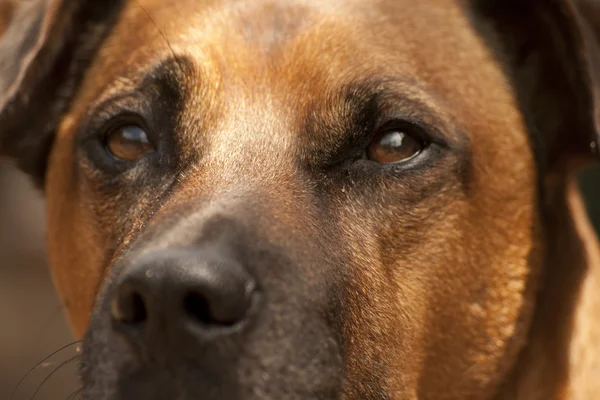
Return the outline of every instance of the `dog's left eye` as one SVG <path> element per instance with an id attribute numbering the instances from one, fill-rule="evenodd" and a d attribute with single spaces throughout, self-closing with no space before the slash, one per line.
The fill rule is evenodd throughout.
<path id="1" fill-rule="evenodd" d="M 423 141 L 412 135 L 403 129 L 390 129 L 376 136 L 369 146 L 367 152 L 368 159 L 383 164 L 397 163 L 409 160 L 422 152 L 426 145 Z"/>
<path id="2" fill-rule="evenodd" d="M 117 159 L 125 161 L 134 161 L 150 151 L 154 150 L 154 146 L 151 142 L 146 132 L 140 127 L 136 125 L 123 125 L 111 130 L 106 137 L 105 144 L 105 148 L 111 155 Z"/>

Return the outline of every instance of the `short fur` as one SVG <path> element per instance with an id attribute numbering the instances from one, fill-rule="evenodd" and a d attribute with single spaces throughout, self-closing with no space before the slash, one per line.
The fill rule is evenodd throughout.
<path id="1" fill-rule="evenodd" d="M 85 338 L 82 372 L 85 399 L 165 398 L 272 399 L 518 399 L 590 399 L 600 392 L 600 252 L 572 177 L 579 169 L 598 161 L 598 138 L 595 115 L 598 15 L 593 0 L 579 8 L 568 0 L 330 0 L 326 1 L 228 0 L 37 1 L 24 3 L 0 1 L 0 157 L 11 159 L 28 172 L 46 193 L 49 263 L 75 336 Z M 266 295 L 258 324 L 200 352 L 190 343 L 172 343 L 163 365 L 146 366 L 110 326 L 110 304 L 119 276 L 144 256 L 165 249 L 195 246 L 214 240 L 224 241 L 240 255 Z M 378 119 L 391 115 L 420 124 L 437 138 L 426 159 L 406 167 L 380 166 L 356 156 L 377 129 Z M 107 164 L 97 150 L 109 121 L 123 112 L 137 114 L 158 145 L 157 153 L 128 168 Z"/>

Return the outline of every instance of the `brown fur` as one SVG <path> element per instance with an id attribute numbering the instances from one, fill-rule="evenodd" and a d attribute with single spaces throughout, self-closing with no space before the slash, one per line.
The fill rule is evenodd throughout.
<path id="1" fill-rule="evenodd" d="M 85 335 L 97 296 L 113 265 L 139 237 L 191 212 L 196 199 L 212 199 L 203 214 L 230 209 L 244 220 L 239 203 L 259 197 L 265 206 L 255 230 L 285 248 L 294 248 L 294 238 L 282 239 L 291 230 L 299 237 L 338 237 L 327 249 L 349 257 L 341 287 L 344 299 L 342 332 L 347 399 L 590 399 L 600 391 L 600 298 L 600 254 L 572 177 L 573 169 L 559 166 L 540 177 L 528 124 L 504 65 L 472 26 L 472 17 L 462 1 L 334 1 L 326 2 L 143 0 L 126 2 L 106 40 L 102 43 L 54 137 L 45 183 L 48 215 L 48 249 L 53 276 L 76 337 Z M 339 140 L 338 130 L 307 129 L 307 120 L 319 127 L 340 127 L 351 110 L 338 90 L 382 77 L 396 77 L 392 84 L 405 112 L 437 126 L 453 147 L 428 171 L 404 179 L 375 176 L 368 183 L 357 179 L 305 180 L 300 165 L 318 165 L 321 150 L 334 147 Z M 179 60 L 168 67 L 176 88 L 184 94 L 176 121 L 177 171 L 145 186 L 134 182 L 146 179 L 131 172 L 110 183 L 77 147 L 76 137 L 98 108 L 139 87 L 150 67 L 175 55 Z M 327 193 L 329 226 L 315 204 L 320 193 Z M 315 271 L 307 273 L 307 281 L 321 279 Z"/>

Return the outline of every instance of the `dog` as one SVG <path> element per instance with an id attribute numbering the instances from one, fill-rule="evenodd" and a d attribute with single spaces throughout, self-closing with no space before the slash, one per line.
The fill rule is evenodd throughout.
<path id="1" fill-rule="evenodd" d="M 364 400 L 435 399 L 594 399 L 600 391 L 600 252 L 573 177 L 577 172 L 600 161 L 596 110 L 599 13 L 594 2 L 576 3 L 565 0 L 118 0 L 0 1 L 0 154 L 24 170 L 44 193 L 47 206 L 47 245 L 51 272 L 75 337 L 83 339 L 81 370 L 84 399 L 324 399 Z"/>

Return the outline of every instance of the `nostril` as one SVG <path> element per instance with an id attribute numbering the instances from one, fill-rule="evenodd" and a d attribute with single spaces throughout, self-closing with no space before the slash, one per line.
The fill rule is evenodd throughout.
<path id="1" fill-rule="evenodd" d="M 147 308 L 143 296 L 137 291 L 133 289 L 124 289 L 122 288 L 112 304 L 112 314 L 114 319 L 122 323 L 130 325 L 136 325 L 143 324 L 147 319 Z"/>
<path id="2" fill-rule="evenodd" d="M 190 290 L 182 298 L 183 301 L 182 306 L 185 314 L 190 321 L 196 324 L 206 326 L 211 326 L 232 327 L 243 320 L 252 302 L 252 291 L 243 292 L 236 287 L 227 288 L 222 286 L 219 288 L 214 287 L 197 290 Z"/>
<path id="3" fill-rule="evenodd" d="M 147 312 L 145 303 L 142 297 L 138 292 L 134 292 L 131 297 L 130 302 L 130 308 L 131 310 L 128 321 L 133 324 L 143 323 L 147 318 Z"/>
<path id="4" fill-rule="evenodd" d="M 221 321 L 217 321 L 211 313 L 209 303 L 205 297 L 199 293 L 191 292 L 184 296 L 183 305 L 185 313 L 196 323 L 206 325 L 231 325 L 232 323 Z"/>

